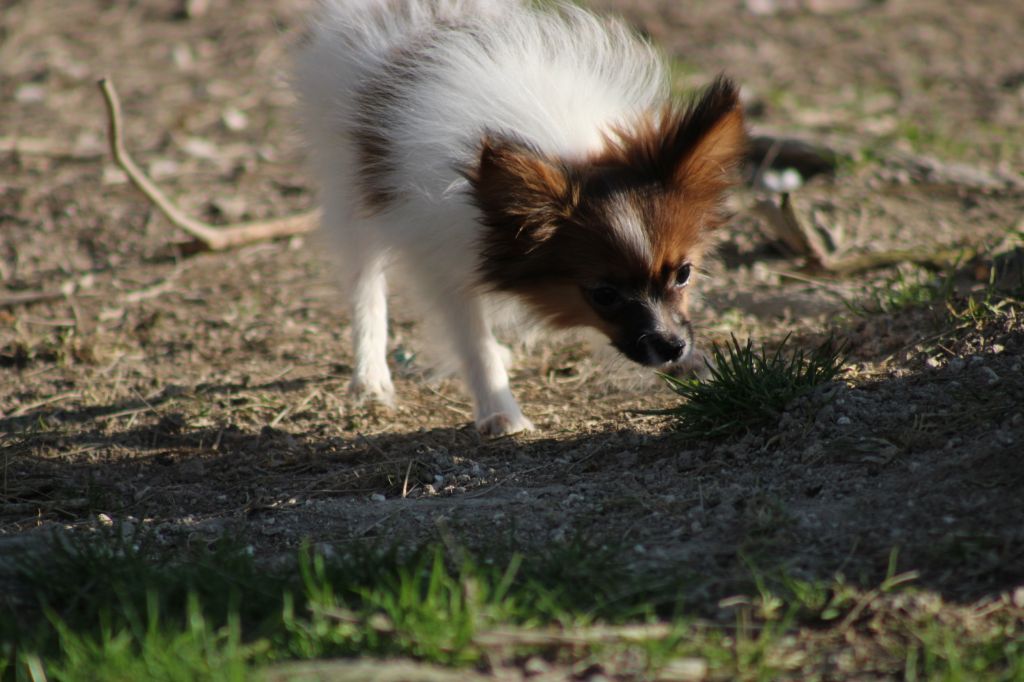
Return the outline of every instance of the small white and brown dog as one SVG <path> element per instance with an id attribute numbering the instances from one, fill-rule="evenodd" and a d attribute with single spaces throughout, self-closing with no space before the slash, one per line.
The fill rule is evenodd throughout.
<path id="1" fill-rule="evenodd" d="M 735 85 L 721 77 L 686 106 L 671 101 L 667 71 L 656 50 L 621 24 L 567 4 L 544 10 L 516 0 L 326 0 L 309 39 L 299 52 L 294 79 L 301 102 L 302 122 L 320 184 L 324 229 L 336 238 L 345 281 L 350 285 L 355 364 L 351 387 L 354 394 L 390 403 L 394 391 L 387 363 L 386 272 L 398 270 L 413 283 L 413 294 L 444 331 L 474 400 L 475 425 L 485 435 L 502 435 L 533 428 L 511 393 L 502 351 L 490 330 L 494 300 L 514 298 L 536 317 L 557 327 L 588 326 L 601 331 L 629 360 L 667 370 L 691 359 L 694 343 L 688 313 L 688 287 L 724 215 L 722 204 L 747 139 Z"/>

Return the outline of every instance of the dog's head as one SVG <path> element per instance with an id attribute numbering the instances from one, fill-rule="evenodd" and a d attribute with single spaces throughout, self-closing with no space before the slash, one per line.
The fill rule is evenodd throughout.
<path id="1" fill-rule="evenodd" d="M 721 77 L 686 107 L 673 107 L 609 133 L 604 152 L 584 160 L 554 159 L 519 141 L 496 135 L 484 138 L 477 166 L 466 173 L 485 228 L 481 265 L 483 281 L 498 290 L 520 296 L 545 317 L 560 326 L 590 326 L 601 330 L 624 355 L 643 365 L 665 367 L 686 361 L 694 347 L 688 311 L 689 296 L 714 230 L 726 220 L 722 204 L 744 150 L 746 135 L 735 85 Z"/>

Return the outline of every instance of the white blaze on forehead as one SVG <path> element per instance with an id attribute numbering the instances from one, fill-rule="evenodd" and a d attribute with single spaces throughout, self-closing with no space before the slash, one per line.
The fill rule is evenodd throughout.
<path id="1" fill-rule="evenodd" d="M 645 261 L 649 263 L 653 262 L 653 250 L 649 234 L 644 223 L 641 211 L 623 195 L 610 202 L 608 220 L 612 229 L 625 249 L 630 250 L 635 258 Z"/>

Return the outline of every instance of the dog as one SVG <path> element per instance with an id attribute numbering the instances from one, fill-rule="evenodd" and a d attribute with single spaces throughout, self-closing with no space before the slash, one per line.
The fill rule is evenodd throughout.
<path id="1" fill-rule="evenodd" d="M 355 365 L 349 391 L 355 396 L 390 403 L 395 395 L 387 363 L 386 275 L 404 275 L 424 312 L 442 328 L 473 399 L 475 426 L 485 436 L 500 436 L 534 428 L 512 395 L 502 351 L 491 330 L 495 301 L 513 299 L 538 320 L 557 327 L 595 327 L 630 361 L 667 371 L 694 363 L 694 337 L 688 313 L 690 291 L 717 229 L 728 219 L 722 205 L 744 151 L 746 132 L 736 86 L 722 75 L 686 105 L 672 101 L 667 70 L 657 50 L 618 21 L 603 19 L 570 4 L 543 9 L 516 0 L 327 0 L 297 55 L 294 81 L 314 171 L 320 182 L 323 228 L 336 240 L 340 266 L 351 297 Z"/>

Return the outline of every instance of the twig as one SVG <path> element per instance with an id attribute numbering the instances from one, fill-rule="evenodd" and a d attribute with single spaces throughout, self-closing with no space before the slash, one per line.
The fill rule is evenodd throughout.
<path id="1" fill-rule="evenodd" d="M 0 308 L 5 308 L 60 299 L 65 297 L 66 293 L 61 290 L 51 290 L 47 291 L 37 291 L 11 292 L 0 294 Z"/>
<path id="2" fill-rule="evenodd" d="M 985 169 L 960 162 L 943 160 L 929 155 L 895 150 L 889 145 L 879 145 L 880 140 L 861 136 L 828 135 L 825 139 L 783 133 L 779 131 L 761 130 L 760 134 L 752 136 L 748 157 L 755 163 L 764 158 L 773 147 L 780 149 L 778 159 L 771 162 L 777 167 L 794 167 L 806 177 L 822 173 L 834 172 L 840 157 L 858 158 L 868 146 L 880 157 L 878 164 L 883 169 L 904 169 L 918 182 L 982 191 L 1009 192 L 1024 192 L 1024 178 L 1017 174 Z"/>
<path id="3" fill-rule="evenodd" d="M 793 254 L 807 259 L 807 268 L 812 271 L 819 271 L 841 276 L 846 276 L 903 263 L 911 263 L 940 269 L 955 264 L 969 261 L 977 256 L 977 250 L 969 247 L 940 249 L 933 251 L 923 251 L 919 249 L 896 249 L 878 252 L 847 255 L 838 257 L 830 251 L 816 230 L 799 218 L 789 195 L 784 193 L 778 203 L 772 199 L 759 199 L 753 204 L 751 211 L 765 220 L 772 232 Z"/>
<path id="4" fill-rule="evenodd" d="M 969 246 L 964 248 L 944 249 L 928 252 L 908 249 L 904 250 L 899 249 L 870 253 L 857 254 L 830 260 L 825 269 L 837 275 L 849 275 L 904 263 L 910 263 L 937 269 L 943 269 L 960 262 L 967 262 L 976 257 L 977 251 Z"/>
<path id="5" fill-rule="evenodd" d="M 7 514 L 33 514 L 39 511 L 50 511 L 67 512 L 89 508 L 89 500 L 85 498 L 73 498 L 64 500 L 46 500 L 35 502 L 0 502 L 0 512 Z"/>
<path id="6" fill-rule="evenodd" d="M 919 576 L 918 571 L 909 571 L 904 573 L 887 578 L 880 587 L 875 588 L 864 594 L 839 625 L 838 630 L 845 633 L 857 620 L 866 609 L 873 604 L 875 600 L 883 594 L 902 584 L 916 580 Z"/>
<path id="7" fill-rule="evenodd" d="M 407 468 L 403 482 L 401 496 L 404 500 L 407 496 L 409 491 L 408 488 L 409 477 L 411 472 L 411 468 L 414 460 L 410 459 Z"/>
<path id="8" fill-rule="evenodd" d="M 276 427 L 290 412 L 299 412 L 312 400 L 319 394 L 319 389 L 314 389 L 293 409 L 290 405 L 283 408 L 273 419 L 268 425 L 272 428 Z"/>
<path id="9" fill-rule="evenodd" d="M 369 448 L 375 452 L 380 456 L 386 460 L 387 456 L 381 448 L 375 443 L 368 438 L 361 432 L 357 432 L 357 439 L 365 443 Z M 378 462 L 379 464 L 383 462 Z"/>
<path id="10" fill-rule="evenodd" d="M 251 222 L 218 227 L 190 218 L 171 201 L 134 162 L 124 146 L 120 102 L 111 80 L 104 78 L 97 81 L 104 99 L 108 116 L 108 134 L 111 152 L 115 162 L 125 173 L 134 186 L 148 198 L 172 223 L 195 238 L 205 248 L 212 251 L 218 251 L 262 240 L 307 233 L 315 229 L 318 224 L 318 210 L 272 220 Z"/>
<path id="11" fill-rule="evenodd" d="M 38 408 L 61 401 L 72 398 L 79 397 L 79 391 L 70 391 L 60 394 L 54 395 L 38 401 L 21 406 L 6 416 L 6 418 L 13 418 L 23 416 Z"/>
<path id="12" fill-rule="evenodd" d="M 765 220 L 773 232 L 793 254 L 807 257 L 810 267 L 825 267 L 830 255 L 821 239 L 813 229 L 808 227 L 797 217 L 789 193 L 783 193 L 778 204 L 772 199 L 762 199 L 755 202 L 752 210 Z"/>
<path id="13" fill-rule="evenodd" d="M 14 136 L 1 136 L 0 141 L 0 153 L 7 153 L 31 156 L 37 156 L 78 160 L 92 159 L 102 156 L 102 150 L 87 148 L 79 148 L 59 142 L 46 139 Z"/>
<path id="14" fill-rule="evenodd" d="M 615 626 L 596 626 L 560 629 L 551 628 L 537 629 L 515 628 L 498 628 L 481 630 L 472 635 L 472 642 L 478 646 L 489 648 L 516 646 L 588 645 L 625 643 L 639 643 L 670 638 L 680 632 L 679 627 L 669 623 L 653 623 L 651 624 Z M 396 632 L 394 624 L 380 613 L 365 619 L 353 612 L 338 608 L 313 606 L 316 612 L 340 622 L 367 626 L 380 634 L 392 634 Z"/>
<path id="15" fill-rule="evenodd" d="M 121 301 L 127 304 L 141 302 L 141 301 L 160 296 L 171 289 L 181 270 L 179 266 L 168 277 L 156 283 L 137 290 L 127 292 L 121 296 Z"/>

